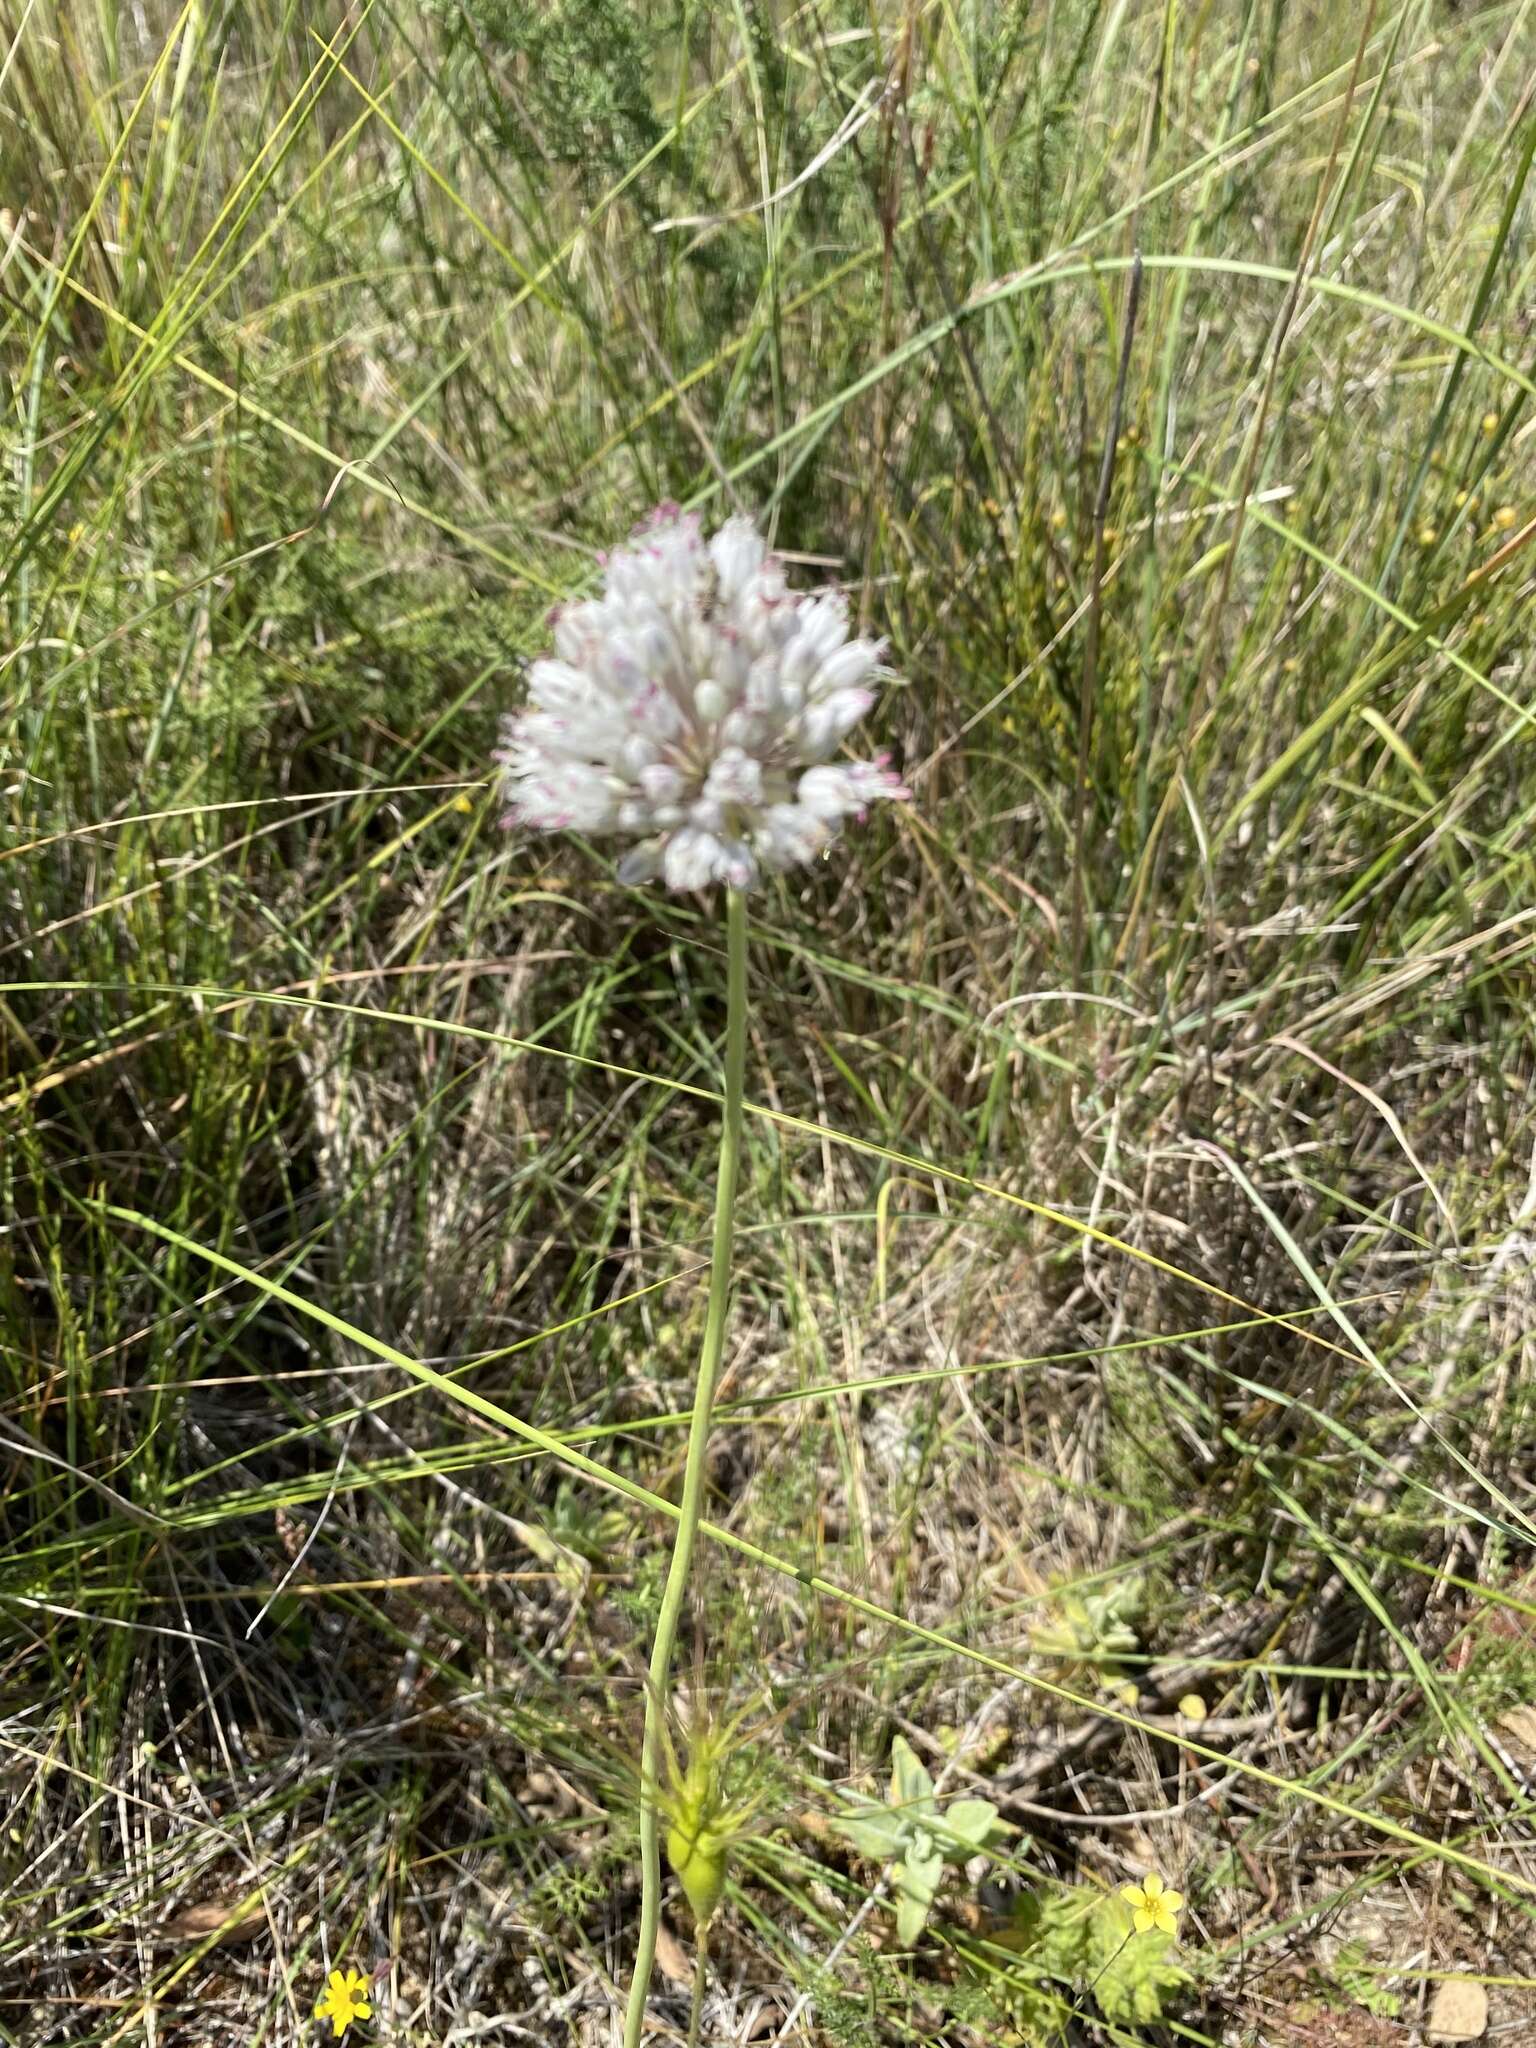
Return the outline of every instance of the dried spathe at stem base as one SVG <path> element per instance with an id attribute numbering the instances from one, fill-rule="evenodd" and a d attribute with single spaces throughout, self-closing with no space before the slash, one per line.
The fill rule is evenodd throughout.
<path id="1" fill-rule="evenodd" d="M 842 763 L 831 758 L 874 701 L 880 644 L 850 637 L 842 596 L 795 594 L 749 520 L 733 518 L 706 545 L 696 517 L 666 506 L 607 562 L 603 596 L 566 609 L 555 618 L 556 657 L 532 664 L 527 708 L 505 721 L 501 753 L 509 804 L 506 826 L 621 836 L 636 842 L 619 869 L 626 882 L 660 877 L 673 890 L 754 886 L 764 869 L 784 869 L 812 859 L 873 801 L 908 794 L 883 758 Z"/>

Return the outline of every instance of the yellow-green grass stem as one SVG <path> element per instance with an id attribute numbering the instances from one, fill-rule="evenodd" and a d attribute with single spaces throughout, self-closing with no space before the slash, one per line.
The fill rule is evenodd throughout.
<path id="1" fill-rule="evenodd" d="M 702 1508 L 711 1413 L 723 1348 L 730 1290 L 733 1218 L 742 1129 L 746 1031 L 746 908 L 744 895 L 734 888 L 727 893 L 727 1024 L 723 1108 L 716 1193 L 708 1309 L 695 1386 L 682 1491 L 671 1556 L 650 1660 L 641 1765 L 640 1822 L 642 1897 L 639 1934 L 624 2028 L 624 2048 L 640 2048 L 658 1934 L 661 1884 L 659 1784 L 662 1767 L 662 1723 L 669 1704 L 671 1667 Z"/>
<path id="2" fill-rule="evenodd" d="M 699 1923 L 696 1932 L 696 1957 L 692 1988 L 687 2043 L 687 2048 L 700 2048 L 702 2016 L 708 1978 L 708 1947 L 709 1921 Z"/>

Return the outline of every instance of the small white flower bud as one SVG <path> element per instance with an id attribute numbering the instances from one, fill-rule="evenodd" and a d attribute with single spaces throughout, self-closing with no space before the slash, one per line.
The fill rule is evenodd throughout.
<path id="1" fill-rule="evenodd" d="M 700 718 L 707 723 L 713 724 L 719 722 L 727 714 L 728 704 L 724 689 L 716 680 L 706 679 L 697 685 L 694 695 L 695 704 Z"/>

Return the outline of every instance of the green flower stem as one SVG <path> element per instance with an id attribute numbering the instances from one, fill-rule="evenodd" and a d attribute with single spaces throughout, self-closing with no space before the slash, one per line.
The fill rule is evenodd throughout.
<path id="1" fill-rule="evenodd" d="M 624 2048 L 640 2048 L 661 1913 L 660 1813 L 657 1796 L 662 1769 L 661 1730 L 669 1699 L 671 1666 L 703 1500 L 710 1419 L 722 1353 L 730 1291 L 734 1204 L 740 1151 L 746 1038 L 746 904 L 740 890 L 727 893 L 728 999 L 724 1102 L 717 1179 L 708 1310 L 695 1387 L 680 1508 L 649 1668 L 642 1753 L 640 1826 L 642 1891 L 640 1929 L 624 2028 Z"/>
<path id="2" fill-rule="evenodd" d="M 702 2016 L 708 1973 L 708 1943 L 709 1923 L 705 1922 L 696 1929 L 696 1959 L 692 1990 L 687 2048 L 699 2048 Z"/>

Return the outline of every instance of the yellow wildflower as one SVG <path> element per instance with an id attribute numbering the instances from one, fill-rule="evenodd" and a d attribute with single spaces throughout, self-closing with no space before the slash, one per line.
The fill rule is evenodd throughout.
<path id="1" fill-rule="evenodd" d="M 1140 1885 L 1123 1886 L 1121 1895 L 1132 1909 L 1135 1933 L 1154 1931 L 1171 1936 L 1176 1933 L 1176 1918 L 1184 1903 L 1182 1895 L 1165 1887 L 1163 1879 L 1156 1871 L 1147 1873 Z"/>
<path id="2" fill-rule="evenodd" d="M 1519 515 L 1517 509 L 1511 505 L 1503 505 L 1496 509 L 1493 515 L 1493 526 L 1500 531 L 1508 531 L 1516 525 Z"/>
<path id="3" fill-rule="evenodd" d="M 342 2037 L 353 2020 L 367 2020 L 372 2016 L 367 1999 L 369 1986 L 367 1978 L 355 1971 L 333 1970 L 330 1974 L 326 1990 L 315 2009 L 316 2019 L 331 2019 L 336 2039 Z"/>

